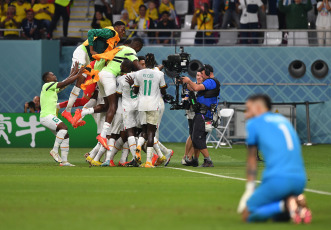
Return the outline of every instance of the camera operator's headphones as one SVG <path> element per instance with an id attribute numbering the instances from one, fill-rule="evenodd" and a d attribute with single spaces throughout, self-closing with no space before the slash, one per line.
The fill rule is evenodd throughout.
<path id="1" fill-rule="evenodd" d="M 204 68 L 206 76 L 210 77 L 210 75 L 211 73 L 209 68 L 204 64 Z"/>

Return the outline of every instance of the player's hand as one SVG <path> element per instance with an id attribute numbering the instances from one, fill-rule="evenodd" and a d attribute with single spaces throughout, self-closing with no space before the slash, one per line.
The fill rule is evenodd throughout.
<path id="1" fill-rule="evenodd" d="M 71 70 L 70 75 L 75 75 L 78 71 L 79 62 L 75 62 L 73 68 Z"/>
<path id="2" fill-rule="evenodd" d="M 131 86 L 134 84 L 134 81 L 132 77 L 130 76 L 126 76 L 126 78 L 125 79 L 127 83 Z"/>
<path id="3" fill-rule="evenodd" d="M 79 76 L 83 76 L 82 75 L 85 69 L 85 66 L 82 66 L 79 70 L 77 74 L 75 75 Z"/>
<path id="4" fill-rule="evenodd" d="M 29 107 L 29 103 L 27 101 L 24 106 L 25 110 L 26 109 Z"/>
<path id="5" fill-rule="evenodd" d="M 90 51 L 90 52 L 92 56 L 98 54 L 96 51 Z"/>
<path id="6" fill-rule="evenodd" d="M 246 185 L 246 189 L 240 200 L 237 210 L 238 213 L 240 214 L 245 210 L 248 199 L 250 198 L 254 191 L 255 185 L 255 183 L 253 182 L 247 182 Z"/>

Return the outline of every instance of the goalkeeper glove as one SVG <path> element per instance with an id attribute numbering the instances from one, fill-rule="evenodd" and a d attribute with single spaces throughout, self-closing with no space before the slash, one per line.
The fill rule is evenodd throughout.
<path id="1" fill-rule="evenodd" d="M 243 212 L 246 207 L 246 204 L 249 198 L 250 198 L 254 191 L 255 186 L 255 182 L 251 181 L 246 183 L 246 189 L 240 200 L 237 211 L 239 214 Z"/>

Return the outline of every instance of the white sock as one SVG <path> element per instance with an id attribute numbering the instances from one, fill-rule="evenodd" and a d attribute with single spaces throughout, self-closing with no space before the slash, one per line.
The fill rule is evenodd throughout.
<path id="1" fill-rule="evenodd" d="M 60 103 L 57 103 L 56 106 L 57 109 L 60 109 Z"/>
<path id="2" fill-rule="evenodd" d="M 90 108 L 86 109 L 83 109 L 81 115 L 83 117 L 89 114 L 93 114 L 94 112 L 94 108 Z"/>
<path id="3" fill-rule="evenodd" d="M 61 144 L 60 146 L 61 150 L 61 157 L 63 162 L 68 162 L 68 161 L 67 157 L 68 159 L 69 147 L 69 138 L 65 139 L 64 139 Z"/>
<path id="4" fill-rule="evenodd" d="M 112 153 L 116 151 L 113 150 L 115 150 L 114 146 L 115 142 L 115 139 L 114 138 L 110 138 L 108 141 L 108 145 L 110 149 L 108 150 L 107 151 L 106 157 L 106 161 L 110 160 L 114 160 L 113 159 L 115 155 L 115 154 Z"/>
<path id="5" fill-rule="evenodd" d="M 122 149 L 124 143 L 122 138 L 120 137 L 121 138 L 117 139 L 114 146 L 115 150 L 113 150 L 117 152 L 116 153 Z"/>
<path id="6" fill-rule="evenodd" d="M 102 145 L 98 142 L 96 146 L 89 152 L 90 157 L 93 159 L 99 150 L 101 146 Z"/>
<path id="7" fill-rule="evenodd" d="M 163 155 L 158 144 L 158 141 L 156 137 L 154 137 L 154 142 L 153 146 L 155 150 L 156 151 L 158 156 L 161 157 L 163 157 Z"/>
<path id="8" fill-rule="evenodd" d="M 67 133 L 67 130 L 62 129 L 60 130 L 56 133 L 56 137 L 55 142 L 53 147 L 53 151 L 57 153 L 58 153 L 58 149 L 62 142 L 63 142 L 64 138 Z"/>
<path id="9" fill-rule="evenodd" d="M 96 161 L 100 161 L 100 159 L 105 152 L 107 150 L 102 146 L 101 145 L 96 155 L 94 156 L 93 160 Z"/>
<path id="10" fill-rule="evenodd" d="M 147 158 L 146 162 L 151 162 L 152 161 L 152 157 L 153 147 L 147 147 Z"/>
<path id="11" fill-rule="evenodd" d="M 158 144 L 161 151 L 164 155 L 166 155 L 170 153 L 170 150 L 165 147 L 159 140 L 158 143 Z"/>
<path id="12" fill-rule="evenodd" d="M 68 103 L 66 109 L 67 112 L 71 112 L 72 107 L 74 104 L 76 100 L 79 95 L 81 89 L 75 86 L 74 86 L 69 97 Z"/>
<path id="13" fill-rule="evenodd" d="M 86 109 L 91 108 L 97 105 L 97 100 L 93 98 L 92 98 L 84 105 L 83 110 Z"/>
<path id="14" fill-rule="evenodd" d="M 129 147 L 128 142 L 125 142 L 123 146 L 122 154 L 121 156 L 120 163 L 125 163 L 128 155 L 129 153 Z"/>
<path id="15" fill-rule="evenodd" d="M 111 124 L 107 122 L 104 122 L 103 128 L 100 135 L 102 136 L 100 137 L 106 138 L 106 136 L 108 132 L 111 127 Z"/>
<path id="16" fill-rule="evenodd" d="M 101 158 L 105 152 L 106 149 L 102 146 L 102 149 L 101 146 L 98 152 L 94 158 L 94 161 L 100 161 Z"/>
<path id="17" fill-rule="evenodd" d="M 139 146 L 143 147 L 144 143 L 145 143 L 145 139 L 143 137 L 139 137 L 137 144 L 137 146 Z"/>
<path id="18" fill-rule="evenodd" d="M 133 159 L 136 155 L 136 140 L 134 136 L 130 136 L 129 138 L 128 136 L 128 144 L 130 149 L 131 155 L 132 153 Z"/>

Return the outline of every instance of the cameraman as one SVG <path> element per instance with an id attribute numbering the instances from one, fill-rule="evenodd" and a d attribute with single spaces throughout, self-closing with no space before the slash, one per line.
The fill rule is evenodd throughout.
<path id="1" fill-rule="evenodd" d="M 211 125 L 213 118 L 213 112 L 218 103 L 218 98 L 220 91 L 220 83 L 217 79 L 209 77 L 211 76 L 210 68 L 203 65 L 197 72 L 201 72 L 203 80 L 202 84 L 198 84 L 193 82 L 187 77 L 182 77 L 181 80 L 182 83 L 186 83 L 191 90 L 197 92 L 196 98 L 196 102 L 194 102 L 195 115 L 193 119 L 193 126 L 192 133 L 190 134 L 192 141 L 194 149 L 194 156 L 191 161 L 188 161 L 187 164 L 195 167 L 199 166 L 198 159 L 200 151 L 204 157 L 204 162 L 200 167 L 213 167 L 213 163 L 210 158 L 206 143 L 206 138 L 207 134 L 206 129 L 206 125 Z"/>

